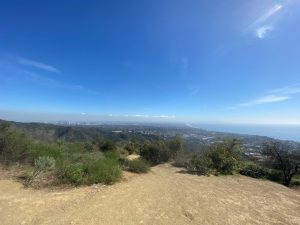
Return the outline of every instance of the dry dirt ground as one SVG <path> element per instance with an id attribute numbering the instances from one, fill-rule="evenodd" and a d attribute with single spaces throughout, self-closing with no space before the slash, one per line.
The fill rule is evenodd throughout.
<path id="1" fill-rule="evenodd" d="M 96 186 L 54 190 L 43 189 L 43 190 L 24 189 L 20 183 L 3 177 L 0 181 L 0 224 L 80 224 L 84 225 L 93 224 L 160 224 L 164 225 L 189 224 L 218 224 L 222 225 L 247 224 L 300 224 L 300 192 L 275 183 L 239 176 L 216 176 L 207 177 L 178 173 L 179 170 L 168 165 L 161 165 L 153 168 L 148 174 L 138 175 L 126 173 L 124 181 L 111 186 Z"/>

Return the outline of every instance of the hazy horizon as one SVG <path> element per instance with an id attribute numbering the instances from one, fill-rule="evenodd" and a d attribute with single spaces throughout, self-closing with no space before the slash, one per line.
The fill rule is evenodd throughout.
<path id="1" fill-rule="evenodd" d="M 80 122 L 133 122 L 146 123 L 174 123 L 191 125 L 192 124 L 198 124 L 221 125 L 237 125 L 270 126 L 274 125 L 277 126 L 300 126 L 300 123 L 290 123 L 270 122 L 262 121 L 260 122 L 242 121 L 232 120 L 234 121 L 226 120 L 209 120 L 201 118 L 195 117 L 196 118 L 188 117 L 190 118 L 183 117 L 163 115 L 132 114 L 121 115 L 119 114 L 98 114 L 76 113 L 58 113 L 44 112 L 12 111 L 0 111 L 0 119 L 9 121 L 22 122 L 57 122 L 61 121 Z"/>
<path id="2" fill-rule="evenodd" d="M 185 125 L 194 128 L 198 128 L 212 131 L 230 133 L 249 135 L 254 135 L 265 136 L 277 139 L 295 141 L 300 142 L 300 124 L 264 124 L 242 123 L 214 122 L 200 121 L 189 121 L 177 120 L 174 118 L 170 120 L 158 116 L 154 117 L 138 115 L 129 115 L 121 117 L 116 115 L 103 115 L 86 118 L 84 114 L 79 117 L 75 114 L 64 114 L 63 116 L 60 114 L 50 118 L 48 114 L 44 115 L 44 121 L 42 118 L 38 119 L 28 118 L 18 115 L 14 117 L 11 113 L 9 117 L 4 118 L 0 117 L 2 119 L 19 122 L 32 123 L 30 122 L 44 123 L 78 125 L 98 125 L 103 124 L 126 125 L 151 125 L 176 126 L 180 125 L 181 126 Z"/>

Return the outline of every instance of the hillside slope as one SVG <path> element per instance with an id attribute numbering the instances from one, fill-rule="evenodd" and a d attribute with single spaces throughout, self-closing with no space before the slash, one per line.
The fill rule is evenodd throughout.
<path id="1" fill-rule="evenodd" d="M 112 186 L 100 186 L 84 187 L 57 191 L 24 189 L 21 184 L 11 180 L 4 179 L 0 180 L 0 212 L 1 224 L 136 224 L 241 224 L 300 224 L 300 193 L 278 184 L 267 181 L 257 180 L 241 176 L 207 177 L 178 173 L 179 170 L 168 165 L 154 167 L 150 173 L 142 175 L 125 174 L 126 180 Z"/>

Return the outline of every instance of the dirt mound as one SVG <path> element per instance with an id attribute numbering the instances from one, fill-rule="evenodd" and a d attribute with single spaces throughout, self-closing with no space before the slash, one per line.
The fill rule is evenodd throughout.
<path id="1" fill-rule="evenodd" d="M 61 190 L 40 190 L 24 189 L 20 183 L 6 179 L 0 180 L 0 212 L 1 224 L 115 224 L 227 224 L 285 224 L 300 224 L 300 195 L 299 191 L 292 190 L 278 184 L 267 181 L 257 180 L 241 176 L 233 176 L 207 177 L 178 173 L 179 170 L 168 165 L 154 167 L 150 173 L 142 175 L 125 174 L 126 180 L 112 186 L 103 186 L 99 185 Z"/>

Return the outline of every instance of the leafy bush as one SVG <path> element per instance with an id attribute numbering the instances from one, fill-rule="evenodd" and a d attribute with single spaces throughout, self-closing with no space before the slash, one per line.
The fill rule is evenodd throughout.
<path id="1" fill-rule="evenodd" d="M 136 152 L 136 149 L 134 143 L 133 143 L 129 142 L 131 143 L 126 144 L 124 148 L 128 153 L 128 154 L 132 154 Z"/>
<path id="2" fill-rule="evenodd" d="M 175 167 L 179 167 L 184 168 L 188 166 L 186 165 L 190 162 L 188 161 L 187 160 L 180 157 L 176 157 L 173 162 L 172 165 Z"/>
<path id="3" fill-rule="evenodd" d="M 268 172 L 267 179 L 268 179 L 275 182 L 282 183 L 283 177 L 283 175 L 281 171 L 279 170 L 273 169 L 269 169 Z"/>
<path id="4" fill-rule="evenodd" d="M 266 157 L 265 160 L 265 165 L 271 169 L 277 171 L 281 171 L 281 174 L 282 184 L 286 186 L 289 186 L 294 176 L 295 176 L 300 173 L 300 152 L 298 151 L 296 146 L 290 143 L 288 143 L 277 141 L 272 141 L 270 142 L 264 143 L 263 148 L 262 154 Z M 275 179 L 279 178 L 280 177 L 275 175 Z M 273 175 L 272 178 L 274 178 Z"/>
<path id="5" fill-rule="evenodd" d="M 86 142 L 74 142 L 70 143 L 68 142 L 64 142 L 61 146 L 64 150 L 65 151 L 71 154 L 76 153 L 87 153 L 92 151 L 93 147 L 94 146 L 90 143 Z"/>
<path id="6" fill-rule="evenodd" d="M 295 177 L 294 175 L 292 182 L 291 181 L 291 186 L 300 186 L 300 175 L 296 175 Z"/>
<path id="7" fill-rule="evenodd" d="M 173 166 L 177 167 L 186 168 L 190 160 L 195 156 L 193 152 L 187 151 L 180 151 L 176 156 L 173 161 L 172 164 Z"/>
<path id="8" fill-rule="evenodd" d="M 4 163 L 17 162 L 23 162 L 27 160 L 28 159 L 28 155 L 30 144 L 30 140 L 23 134 L 17 132 L 10 128 L 10 125 L 7 123 L 0 123 L 0 160 L 4 162 Z"/>
<path id="9" fill-rule="evenodd" d="M 86 182 L 86 178 L 85 174 L 83 170 L 83 166 L 80 164 L 74 164 L 64 163 L 66 164 L 62 164 L 57 170 L 58 178 L 64 183 L 68 183 L 76 185 L 84 184 Z"/>
<path id="10" fill-rule="evenodd" d="M 219 174 L 219 173 L 224 175 L 231 174 L 237 169 L 240 162 L 240 157 L 241 151 L 240 153 L 239 143 L 235 140 L 227 139 L 222 142 L 212 145 L 208 150 L 197 156 L 194 156 L 186 165 L 188 172 L 197 174 L 202 175 L 206 175 L 210 173 Z"/>
<path id="11" fill-rule="evenodd" d="M 230 174 L 231 174 L 238 168 L 240 160 L 241 153 L 240 148 L 240 144 L 237 140 L 233 139 L 227 139 L 222 142 L 218 143 L 217 143 L 211 146 L 210 150 L 207 152 L 206 157 L 208 157 L 211 162 L 211 163 L 210 167 L 220 173 L 225 175 Z"/>
<path id="12" fill-rule="evenodd" d="M 211 161 L 206 157 L 203 155 L 199 156 L 195 156 L 186 164 L 186 168 L 189 173 L 200 175 L 209 175 L 211 172 L 211 168 L 210 170 L 211 165 Z"/>
<path id="13" fill-rule="evenodd" d="M 292 186 L 296 186 L 294 187 L 300 186 L 300 180 L 292 180 L 291 185 Z"/>
<path id="14" fill-rule="evenodd" d="M 94 148 L 93 144 L 88 142 L 84 143 L 84 149 L 89 152 L 92 152 Z"/>
<path id="15" fill-rule="evenodd" d="M 270 169 L 262 165 L 259 165 L 253 162 L 247 162 L 240 168 L 239 173 L 243 175 L 255 178 L 261 178 L 270 180 L 278 183 L 282 183 L 283 177 L 282 173 L 280 170 L 274 169 Z"/>
<path id="16" fill-rule="evenodd" d="M 64 183 L 70 183 L 76 185 L 88 184 L 87 185 L 98 183 L 108 184 L 112 184 L 118 181 L 122 177 L 122 172 L 119 165 L 117 161 L 111 158 L 102 158 L 104 159 L 94 160 L 95 161 L 89 160 L 83 163 L 73 164 L 63 162 L 57 171 L 59 179 Z"/>
<path id="17" fill-rule="evenodd" d="M 140 155 L 149 162 L 154 165 L 161 163 L 167 162 L 171 157 L 171 153 L 170 152 L 162 142 L 157 142 L 159 143 L 145 144 L 140 150 Z"/>
<path id="18" fill-rule="evenodd" d="M 51 173 L 55 168 L 55 164 L 56 162 L 54 158 L 46 156 L 47 157 L 40 157 L 37 159 L 35 159 L 34 166 L 35 167 L 30 170 L 26 170 L 22 177 L 24 185 L 26 187 L 32 186 L 30 187 L 36 187 L 37 183 L 39 183 L 40 182 L 36 182 L 39 180 L 40 176 L 44 175 L 50 172 Z"/>
<path id="19" fill-rule="evenodd" d="M 107 158 L 103 158 L 105 159 L 98 160 L 94 162 L 84 165 L 84 171 L 87 175 L 87 184 L 101 183 L 108 184 L 112 184 L 121 179 L 122 173 L 121 169 L 117 161 Z"/>
<path id="20" fill-rule="evenodd" d="M 178 136 L 176 136 L 168 142 L 168 147 L 170 151 L 170 153 L 173 159 L 174 158 L 178 155 L 178 154 L 182 152 L 183 148 L 183 143 L 181 137 L 177 135 Z"/>
<path id="21" fill-rule="evenodd" d="M 51 157 L 47 156 L 45 157 L 40 157 L 37 159 L 36 159 L 34 164 L 36 169 L 41 171 L 45 171 L 52 170 L 55 168 L 55 159 Z"/>
<path id="22" fill-rule="evenodd" d="M 245 176 L 247 176 L 255 178 L 267 178 L 269 175 L 269 173 L 267 169 L 258 165 L 254 163 L 246 163 L 239 171 L 239 173 Z"/>
<path id="23" fill-rule="evenodd" d="M 120 153 L 116 151 L 112 152 L 105 152 L 104 155 L 105 158 L 110 159 L 116 161 L 118 161 L 120 157 Z"/>
<path id="24" fill-rule="evenodd" d="M 146 173 L 150 170 L 150 166 L 148 162 L 142 159 L 136 159 L 132 160 L 128 160 L 126 164 L 125 165 L 125 169 L 131 172 L 138 173 Z"/>
<path id="25" fill-rule="evenodd" d="M 30 148 L 30 154 L 33 159 L 36 159 L 40 157 L 50 157 L 56 159 L 58 159 L 62 157 L 62 149 L 59 145 L 55 144 L 43 144 L 39 143 L 37 144 L 32 144 Z"/>
<path id="26" fill-rule="evenodd" d="M 117 149 L 116 145 L 113 141 L 109 140 L 106 141 L 101 144 L 101 143 L 99 144 L 100 148 L 100 150 L 104 152 L 111 151 L 116 151 Z"/>

